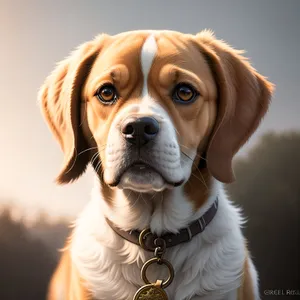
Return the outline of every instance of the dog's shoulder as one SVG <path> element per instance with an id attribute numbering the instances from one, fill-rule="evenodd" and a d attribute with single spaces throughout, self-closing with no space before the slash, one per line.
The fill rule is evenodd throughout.
<path id="1" fill-rule="evenodd" d="M 50 282 L 48 290 L 48 295 L 47 300 L 92 300 L 91 296 L 84 284 L 84 282 L 80 276 L 76 266 L 72 263 L 70 254 L 70 250 L 68 245 L 66 245 L 61 254 L 60 261 Z"/>
<path id="2" fill-rule="evenodd" d="M 243 274 L 242 283 L 238 291 L 238 300 L 259 300 L 260 298 L 259 294 L 258 281 L 258 275 L 251 258 L 248 250 L 246 248 L 246 258 L 244 263 Z"/>

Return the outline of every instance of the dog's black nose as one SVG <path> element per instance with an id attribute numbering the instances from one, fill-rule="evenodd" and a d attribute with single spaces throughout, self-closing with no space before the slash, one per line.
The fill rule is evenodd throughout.
<path id="1" fill-rule="evenodd" d="M 142 117 L 140 118 L 129 118 L 125 120 L 121 126 L 121 131 L 123 135 L 127 141 L 138 146 L 141 146 L 145 144 L 151 140 L 155 138 L 159 131 L 159 124 L 157 120 L 155 118 L 151 117 Z"/>

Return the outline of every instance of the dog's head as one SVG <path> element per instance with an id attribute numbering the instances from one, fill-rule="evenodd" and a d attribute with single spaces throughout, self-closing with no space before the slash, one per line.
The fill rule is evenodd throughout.
<path id="1" fill-rule="evenodd" d="M 44 115 L 52 131 L 62 147 L 65 157 L 63 166 L 58 178 L 58 183 L 67 183 L 79 177 L 91 161 L 103 182 L 108 186 L 143 191 L 158 191 L 180 185 L 186 182 L 205 154 L 208 171 L 219 181 L 228 183 L 233 181 L 232 160 L 235 154 L 257 128 L 268 107 L 272 90 L 272 84 L 254 70 L 240 52 L 216 39 L 210 31 L 204 31 L 196 35 L 190 35 L 167 31 L 134 31 L 113 36 L 101 35 L 92 41 L 82 45 L 69 57 L 60 63 L 46 81 L 39 95 Z"/>

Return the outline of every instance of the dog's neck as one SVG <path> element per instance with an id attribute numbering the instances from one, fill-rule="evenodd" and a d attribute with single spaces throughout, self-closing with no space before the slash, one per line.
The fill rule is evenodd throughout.
<path id="1" fill-rule="evenodd" d="M 146 251 L 116 234 L 106 221 L 106 217 L 121 229 L 128 231 L 132 229 L 142 230 L 150 225 L 152 232 L 160 234 L 165 231 L 174 232 L 181 228 L 186 228 L 189 223 L 201 217 L 211 206 L 218 195 L 219 203 L 217 212 L 213 220 L 204 231 L 196 236 L 189 243 L 182 243 L 168 249 L 165 254 L 165 258 L 172 263 L 176 273 L 175 280 L 169 293 L 171 299 L 184 299 L 191 298 L 196 292 L 207 293 L 205 287 L 212 285 L 214 290 L 226 292 L 235 289 L 240 282 L 239 276 L 245 259 L 242 234 L 239 228 L 241 221 L 239 210 L 232 206 L 224 193 L 222 184 L 215 180 L 206 181 L 209 193 L 200 180 L 191 175 L 191 190 L 197 189 L 194 195 L 185 190 L 189 184 L 164 193 L 157 193 L 152 200 L 150 195 L 140 195 L 116 189 L 111 191 L 97 177 L 91 200 L 76 222 L 72 237 L 71 256 L 82 277 L 90 285 L 96 299 L 111 299 L 112 294 L 114 299 L 132 299 L 137 287 L 143 285 L 140 275 L 140 269 L 144 262 L 153 257 L 153 253 Z M 149 268 L 152 278 L 166 278 L 165 268 Z M 197 204 L 198 210 L 192 198 L 199 193 L 198 200 L 203 196 L 206 201 L 200 206 L 201 199 Z M 226 274 L 220 276 L 220 268 L 226 270 Z M 195 175 L 202 179 L 198 171 Z M 211 299 L 215 299 L 212 294 Z M 202 172 L 202 176 L 206 175 Z"/>
<path id="2" fill-rule="evenodd" d="M 210 207 L 217 197 L 218 183 L 209 176 L 207 169 L 194 169 L 189 179 L 183 186 L 177 187 L 171 190 L 166 190 L 152 194 L 140 193 L 134 191 L 109 188 L 97 178 L 96 181 L 95 192 L 100 193 L 101 199 L 100 203 L 103 214 L 119 228 L 127 231 L 135 229 L 142 230 L 149 227 L 153 233 L 160 234 L 167 232 L 177 233 L 179 229 L 186 227 L 192 221 L 200 217 Z"/>

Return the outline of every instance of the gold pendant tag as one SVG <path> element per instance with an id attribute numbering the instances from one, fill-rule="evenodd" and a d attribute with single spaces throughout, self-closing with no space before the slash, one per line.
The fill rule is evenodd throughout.
<path id="1" fill-rule="evenodd" d="M 162 281 L 160 280 L 156 280 L 158 281 L 154 284 L 148 284 L 144 286 L 143 286 L 138 290 L 134 296 L 133 300 L 168 300 L 168 298 L 166 292 L 162 289 L 161 284 L 162 286 Z"/>
<path id="2" fill-rule="evenodd" d="M 162 258 L 166 248 L 166 243 L 163 239 L 157 238 L 154 241 L 155 246 L 154 253 L 155 256 L 144 263 L 141 270 L 141 276 L 146 285 L 142 286 L 134 295 L 133 300 L 168 300 L 168 297 L 164 289 L 168 287 L 172 283 L 174 276 L 174 271 L 173 267 L 170 262 Z M 168 278 L 165 280 L 157 280 L 156 283 L 150 283 L 147 277 L 146 273 L 149 266 L 153 264 L 153 263 L 157 263 L 159 265 L 164 265 L 168 268 L 169 274 Z M 149 230 L 143 230 L 140 235 L 140 243 L 141 247 L 145 249 L 143 242 L 143 236 L 149 233 Z"/>

